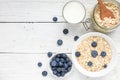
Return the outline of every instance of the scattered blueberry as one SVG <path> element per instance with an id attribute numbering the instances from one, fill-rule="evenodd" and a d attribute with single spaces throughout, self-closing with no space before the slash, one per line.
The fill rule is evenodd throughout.
<path id="1" fill-rule="evenodd" d="M 106 52 L 104 51 L 102 51 L 100 55 L 103 57 L 105 57 L 106 56 Z"/>
<path id="2" fill-rule="evenodd" d="M 91 55 L 92 57 L 96 58 L 98 56 L 98 52 L 96 50 L 92 50 Z"/>
<path id="3" fill-rule="evenodd" d="M 47 71 L 43 71 L 42 74 L 43 76 L 47 76 L 48 72 L 47 74 Z"/>
<path id="4" fill-rule="evenodd" d="M 81 53 L 80 55 L 80 52 L 76 51 L 78 52 L 75 52 L 75 56 L 78 57 L 80 57 Z"/>
<path id="5" fill-rule="evenodd" d="M 93 64 L 90 60 L 87 65 L 91 67 Z"/>
<path id="6" fill-rule="evenodd" d="M 57 43 L 60 47 L 63 43 L 63 42 L 60 38 L 57 42 Z"/>
<path id="7" fill-rule="evenodd" d="M 92 47 L 96 47 L 97 46 L 97 42 L 93 41 L 91 44 Z"/>
<path id="8" fill-rule="evenodd" d="M 57 17 L 53 17 L 53 21 L 55 22 L 59 19 Z"/>
<path id="9" fill-rule="evenodd" d="M 39 61 L 38 66 L 41 67 L 42 65 L 41 61 L 40 63 Z"/>
<path id="10" fill-rule="evenodd" d="M 65 28 L 63 31 L 64 34 L 68 34 L 69 33 L 68 29 Z"/>
<path id="11" fill-rule="evenodd" d="M 66 73 L 67 75 L 68 71 L 69 73 L 72 68 L 72 63 L 68 56 L 64 53 L 61 53 L 56 55 L 52 58 L 54 59 L 51 59 L 50 63 L 51 69 L 54 75 L 56 75 L 58 77 L 64 77 Z"/>
<path id="12" fill-rule="evenodd" d="M 57 62 L 56 61 L 52 61 L 51 63 L 51 67 L 52 65 L 53 67 L 57 66 Z"/>
<path id="13" fill-rule="evenodd" d="M 47 54 L 49 58 L 50 57 L 52 56 L 52 52 L 48 52 Z"/>
<path id="14" fill-rule="evenodd" d="M 102 67 L 107 68 L 107 64 L 106 64 Z"/>
<path id="15" fill-rule="evenodd" d="M 74 36 L 74 41 L 77 41 L 79 38 L 79 36 Z"/>

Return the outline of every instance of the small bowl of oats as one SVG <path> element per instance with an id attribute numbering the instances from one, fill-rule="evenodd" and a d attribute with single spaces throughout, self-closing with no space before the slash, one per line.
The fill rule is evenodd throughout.
<path id="1" fill-rule="evenodd" d="M 99 77 L 104 76 L 111 71 L 114 67 L 116 63 L 117 56 L 115 55 L 117 55 L 116 50 L 114 43 L 112 39 L 106 35 L 98 32 L 91 32 L 89 33 L 88 33 L 80 37 L 75 44 L 72 51 L 72 57 L 73 63 L 79 72 L 87 76 L 92 77 Z"/>
<path id="2" fill-rule="evenodd" d="M 93 12 L 92 16 L 92 20 L 94 24 L 94 26 L 93 26 L 97 31 L 104 32 L 105 33 L 114 31 L 120 24 L 120 3 L 115 0 L 103 0 L 103 2 L 107 9 L 109 9 L 113 14 L 115 18 L 110 18 L 112 17 L 107 18 L 106 16 L 103 20 L 100 18 L 100 6 L 97 4 L 94 9 Z"/>

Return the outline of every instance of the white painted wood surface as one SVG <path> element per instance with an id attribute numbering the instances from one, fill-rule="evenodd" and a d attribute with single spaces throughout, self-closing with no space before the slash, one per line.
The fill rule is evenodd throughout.
<path id="1" fill-rule="evenodd" d="M 77 26 L 69 26 L 68 24 L 64 23 L 59 23 L 61 22 L 65 22 L 62 16 L 62 9 L 65 3 L 71 0 L 0 0 L 0 80 L 57 80 L 49 73 L 47 77 L 42 77 L 40 73 L 44 70 L 48 70 L 48 66 L 49 60 L 46 55 L 47 51 L 58 52 L 71 52 L 72 47 L 74 43 L 73 37 L 76 35 L 80 36 L 88 32 L 93 31 L 94 30 L 85 31 L 85 30 L 81 24 Z M 101 78 L 95 79 L 93 80 L 120 80 L 120 65 L 118 64 L 114 70 L 106 76 Z M 94 6 L 97 2 L 97 0 L 79 0 L 85 5 L 87 12 L 86 18 L 89 18 Z M 120 30 L 120 26 L 117 30 L 110 34 L 108 34 L 115 42 L 116 44 L 117 52 L 120 53 L 120 35 L 119 37 Z M 74 69 L 70 75 L 72 77 L 68 78 L 65 78 L 65 80 L 74 80 L 72 79 L 79 80 L 92 80 L 94 79 L 83 76 L 75 69 Z M 60 47 L 57 46 L 56 41 L 61 38 L 64 42 L 62 46 Z M 69 33 L 68 35 L 64 35 L 61 31 L 65 28 L 68 28 L 70 32 Z M 55 17 L 54 16 L 58 17 L 58 23 L 52 23 L 52 17 Z M 37 65 L 38 61 L 43 63 L 43 67 L 41 68 L 40 69 Z M 119 58 L 118 63 L 120 60 Z M 69 56 L 71 56 L 70 53 Z"/>

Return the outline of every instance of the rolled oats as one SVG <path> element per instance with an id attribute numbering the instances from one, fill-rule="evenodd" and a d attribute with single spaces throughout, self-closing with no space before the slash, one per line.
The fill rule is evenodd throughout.
<path id="1" fill-rule="evenodd" d="M 78 51 L 82 54 L 81 55 L 80 57 L 77 57 L 77 59 L 80 65 L 88 71 L 95 72 L 99 71 L 103 69 L 104 69 L 104 65 L 105 65 L 109 64 L 112 57 L 112 50 L 110 44 L 106 41 L 107 40 L 103 38 L 98 36 L 91 36 L 87 38 L 86 38 L 79 43 L 77 47 L 76 51 Z M 91 52 L 92 50 L 96 50 L 98 52 L 98 56 L 95 58 L 91 56 Z M 102 51 L 105 51 L 107 55 L 103 58 L 101 55 L 100 57 L 100 55 Z M 97 46 L 96 47 L 92 47 L 91 44 L 93 41 L 97 42 Z M 93 64 L 92 66 L 88 66 L 87 64 L 90 60 Z"/>

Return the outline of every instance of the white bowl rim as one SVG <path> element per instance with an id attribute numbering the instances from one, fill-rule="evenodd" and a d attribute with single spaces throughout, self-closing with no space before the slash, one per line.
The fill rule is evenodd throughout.
<path id="1" fill-rule="evenodd" d="M 91 77 L 98 77 L 105 76 L 107 74 L 115 67 L 117 59 L 116 61 L 117 57 L 116 49 L 114 43 L 112 39 L 106 35 L 102 33 L 96 32 L 89 32 L 89 33 L 82 35 L 76 42 L 73 47 L 72 52 L 72 61 L 75 66 L 79 72 L 80 72 L 84 75 Z M 88 71 L 81 66 L 80 65 L 77 60 L 74 53 L 76 52 L 76 48 L 78 44 L 79 43 L 81 43 L 79 42 L 86 38 L 90 36 L 99 36 L 104 38 L 105 40 L 106 38 L 106 42 L 107 40 L 110 45 L 112 49 L 112 58 L 106 69 L 101 70 L 97 72 L 92 72 Z"/>

